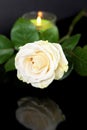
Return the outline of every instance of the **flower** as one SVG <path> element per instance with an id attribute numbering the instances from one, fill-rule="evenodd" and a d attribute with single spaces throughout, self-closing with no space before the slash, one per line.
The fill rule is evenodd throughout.
<path id="1" fill-rule="evenodd" d="M 32 22 L 28 19 L 23 18 L 21 17 L 16 20 L 10 32 L 10 39 L 5 36 L 1 34 L 0 35 L 0 62 L 1 68 L 3 68 L 6 72 L 13 71 L 14 71 L 16 68 L 18 80 L 19 79 L 24 82 L 38 88 L 45 88 L 49 86 L 52 82 L 54 80 L 62 80 L 69 76 L 73 70 L 78 74 L 81 76 L 87 76 L 87 44 L 83 44 L 85 45 L 83 46 L 78 45 L 81 35 L 82 34 L 76 34 L 72 35 L 73 30 L 75 26 L 80 20 L 83 16 L 87 16 L 87 12 L 85 11 L 80 11 L 74 18 L 69 26 L 68 31 L 65 35 L 62 36 L 59 32 L 60 32 L 58 27 L 54 24 L 49 28 L 43 31 L 42 30 L 38 30 L 36 26 L 32 24 Z"/>
<path id="2" fill-rule="evenodd" d="M 47 41 L 40 40 L 33 43 L 28 43 L 21 47 L 16 55 L 15 60 L 15 66 L 17 70 L 17 75 L 18 79 L 22 80 L 24 82 L 33 84 L 31 85 L 38 88 L 44 88 L 48 86 L 54 79 L 58 80 L 62 78 L 64 74 L 64 72 L 67 72 L 68 68 L 68 62 L 65 56 L 62 48 L 60 44 L 56 43 L 51 43 Z"/>

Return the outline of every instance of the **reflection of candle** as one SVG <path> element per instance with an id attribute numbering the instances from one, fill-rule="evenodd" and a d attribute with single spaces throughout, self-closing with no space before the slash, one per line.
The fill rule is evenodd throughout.
<path id="1" fill-rule="evenodd" d="M 30 21 L 36 26 L 38 30 L 43 30 L 43 31 L 52 27 L 53 25 L 53 23 L 49 20 L 42 18 L 43 16 L 43 11 L 42 13 L 41 11 L 37 13 L 37 19 L 31 19 Z"/>

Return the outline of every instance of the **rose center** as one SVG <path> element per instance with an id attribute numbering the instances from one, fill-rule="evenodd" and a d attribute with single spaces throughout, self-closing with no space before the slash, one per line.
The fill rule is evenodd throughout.
<path id="1" fill-rule="evenodd" d="M 49 61 L 46 55 L 42 52 L 37 52 L 35 56 L 34 54 L 32 61 L 33 65 L 33 71 L 36 72 L 39 70 L 41 70 L 45 67 L 48 66 L 49 62 Z"/>

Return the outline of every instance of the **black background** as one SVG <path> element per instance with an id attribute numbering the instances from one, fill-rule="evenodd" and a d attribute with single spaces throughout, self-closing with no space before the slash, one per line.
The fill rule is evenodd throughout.
<path id="1" fill-rule="evenodd" d="M 17 101 L 21 98 L 27 96 L 34 96 L 39 98 L 43 98 L 48 97 L 58 104 L 65 115 L 66 116 L 66 120 L 60 124 L 57 128 L 59 130 L 64 130 L 79 129 L 82 125 L 82 129 L 84 129 L 86 124 L 85 121 L 86 121 L 85 116 L 86 118 L 86 110 L 87 94 L 86 90 L 87 84 L 87 77 L 82 77 L 78 75 L 75 71 L 72 72 L 70 76 L 62 81 L 53 81 L 53 82 L 48 88 L 44 89 L 43 90 L 34 88 L 29 85 L 25 84 L 18 80 L 16 76 L 16 72 L 4 73 L 2 69 L 2 67 L 0 67 L 0 108 L 1 112 L 0 116 L 1 120 L 1 124 L 0 129 L 16 129 L 25 130 L 27 129 L 17 122 L 17 121 L 15 117 L 15 112 L 18 106 L 17 105 Z M 69 1 L 71 9 L 67 3 L 63 4 L 64 1 L 61 0 L 61 2 L 57 1 L 47 1 L 42 3 L 42 1 L 36 1 L 32 0 L 31 2 L 28 0 L 22 1 L 24 0 L 16 1 L 7 0 L 9 1 L 2 0 L 4 1 L 0 1 L 0 5 L 1 9 L 0 14 L 0 32 L 7 35 L 8 36 L 10 28 L 15 19 L 23 13 L 27 11 L 38 9 L 48 10 L 57 14 L 60 18 L 61 19 L 57 21 L 57 25 L 59 28 L 60 32 L 60 36 L 61 36 L 65 35 L 68 30 L 68 27 L 72 20 L 74 16 L 75 12 L 81 8 L 81 5 L 76 6 L 77 2 L 72 4 Z M 83 17 L 75 27 L 73 34 L 80 33 L 82 34 L 79 44 L 79 45 L 84 46 L 82 45 L 87 44 L 87 18 Z M 62 6 L 65 5 L 63 9 L 63 14 L 60 5 Z M 84 3 L 84 7 L 86 7 L 85 3 L 87 3 L 85 0 Z M 78 4 L 83 3 L 81 0 Z M 65 8 L 66 12 L 64 14 L 64 10 Z M 68 10 L 72 10 L 71 12 L 67 11 Z M 40 4 L 42 6 L 39 6 L 39 2 Z M 74 8 L 73 4 L 75 5 L 75 6 Z M 55 4 L 56 8 L 54 6 Z M 66 9 L 67 6 L 67 10 Z"/>
<path id="2" fill-rule="evenodd" d="M 10 29 L 16 19 L 25 13 L 30 11 L 34 11 L 37 10 L 35 11 L 41 10 L 51 12 L 57 15 L 58 19 L 58 20 L 73 15 L 77 12 L 82 9 L 87 9 L 87 0 L 0 0 L 0 33 L 6 34 Z"/>

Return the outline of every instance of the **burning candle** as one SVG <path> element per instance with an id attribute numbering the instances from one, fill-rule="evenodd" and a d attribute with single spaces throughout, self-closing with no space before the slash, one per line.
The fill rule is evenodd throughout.
<path id="1" fill-rule="evenodd" d="M 54 16 L 54 14 L 42 11 L 38 11 L 40 12 L 30 12 L 26 13 L 22 16 L 23 18 L 29 20 L 32 24 L 33 22 L 34 27 L 35 26 L 39 36 L 39 41 L 40 39 L 43 40 L 48 40 L 50 42 L 58 42 L 59 37 L 59 33 L 58 28 L 55 23 L 56 23 L 57 18 L 55 14 Z"/>
<path id="2" fill-rule="evenodd" d="M 54 14 L 40 11 L 38 12 L 33 12 L 27 13 L 22 16 L 25 18 L 30 19 L 31 22 L 36 26 L 37 30 L 42 31 L 44 31 L 52 27 L 53 26 L 54 26 L 55 21 L 56 23 L 56 16 Z"/>

